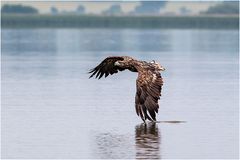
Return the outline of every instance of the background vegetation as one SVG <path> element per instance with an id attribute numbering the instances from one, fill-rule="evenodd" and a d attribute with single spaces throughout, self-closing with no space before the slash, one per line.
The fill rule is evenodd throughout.
<path id="1" fill-rule="evenodd" d="M 83 5 L 76 6 L 76 10 L 65 12 L 61 12 L 55 7 L 50 7 L 50 14 L 39 14 L 38 10 L 30 6 L 16 5 L 12 5 L 6 4 L 2 6 L 1 11 L 1 20 L 2 18 L 1 24 L 3 28 L 32 27 L 69 27 L 92 28 L 97 28 L 101 27 L 106 28 L 202 28 L 225 29 L 239 29 L 239 1 L 217 3 L 217 5 L 210 7 L 206 11 L 201 13 L 198 15 L 191 15 L 191 11 L 186 8 L 181 8 L 181 15 L 160 15 L 159 10 L 165 6 L 167 2 L 166 1 L 156 2 L 149 2 L 143 1 L 140 5 L 135 8 L 132 12 L 127 13 L 123 13 L 120 5 L 118 4 L 113 5 L 109 8 L 98 15 L 85 14 L 85 9 Z"/>
<path id="2" fill-rule="evenodd" d="M 16 5 L 3 5 L 1 9 L 1 13 L 4 14 L 37 14 L 38 12 L 38 10 L 37 9 L 30 6 Z"/>
<path id="3" fill-rule="evenodd" d="M 205 14 L 239 14 L 239 2 L 237 1 L 233 2 L 235 1 L 233 1 L 230 3 L 226 1 L 224 2 L 223 2 L 215 6 L 210 7 L 206 12 L 202 12 Z"/>
<path id="4" fill-rule="evenodd" d="M 214 28 L 219 29 L 223 28 L 230 29 L 234 28 L 238 29 L 239 25 L 239 21 L 238 16 L 197 16 L 199 17 L 193 16 L 180 16 L 182 17 L 174 16 L 166 16 L 162 17 L 158 16 L 104 16 L 74 15 L 2 15 L 2 28 L 8 27 L 12 28 L 15 27 L 66 27 L 97 28 L 101 27 L 108 28 Z"/>

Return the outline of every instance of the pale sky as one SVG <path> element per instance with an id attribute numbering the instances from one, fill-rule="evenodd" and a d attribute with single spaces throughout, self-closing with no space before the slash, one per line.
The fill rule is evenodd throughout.
<path id="1" fill-rule="evenodd" d="M 10 0 L 2 2 L 2 6 L 4 4 L 20 4 L 25 5 L 32 6 L 38 9 L 40 13 L 48 13 L 50 12 L 50 8 L 54 6 L 54 7 L 58 8 L 59 11 L 63 11 L 63 10 L 67 11 L 76 10 L 77 6 L 82 4 L 85 8 L 87 13 L 93 13 L 97 14 L 102 12 L 104 10 L 108 9 L 111 5 L 115 4 L 119 4 L 124 12 L 126 12 L 133 11 L 136 6 L 140 5 L 140 2 L 135 1 L 113 2 L 89 2 L 83 1 L 85 2 L 81 2 L 73 1 L 75 2 L 67 1 L 69 2 L 59 1 L 41 1 L 43 2 L 35 1 L 27 1 L 29 2 L 15 1 Z M 180 8 L 183 7 L 190 9 L 193 14 L 197 14 L 201 11 L 205 11 L 208 7 L 214 5 L 219 2 L 209 1 L 169 1 L 164 8 L 161 9 L 161 13 L 172 12 L 178 13 Z"/>

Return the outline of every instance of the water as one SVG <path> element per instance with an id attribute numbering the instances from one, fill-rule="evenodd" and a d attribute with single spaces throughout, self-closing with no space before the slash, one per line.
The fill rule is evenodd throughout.
<path id="1" fill-rule="evenodd" d="M 2 32 L 2 89 L 1 93 L 2 99 L 2 158 L 53 158 L 57 159 L 90 158 L 128 158 L 135 159 L 150 158 L 238 158 L 238 125 L 238 101 L 238 30 L 141 30 L 119 29 L 107 30 L 99 29 L 5 29 Z M 138 74 L 125 71 L 102 80 L 89 79 L 87 72 L 98 64 L 106 57 L 112 55 L 128 55 L 146 61 L 155 60 L 161 63 L 166 69 L 162 74 L 165 83 L 163 87 L 159 113 L 157 118 L 161 123 L 143 125 L 141 120 L 135 113 L 134 103 L 135 89 L 135 80 Z M 184 121 L 184 123 L 169 123 L 176 121 Z"/>

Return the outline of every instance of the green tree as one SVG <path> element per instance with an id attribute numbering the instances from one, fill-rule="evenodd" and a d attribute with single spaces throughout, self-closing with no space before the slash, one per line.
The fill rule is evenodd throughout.
<path id="1" fill-rule="evenodd" d="M 209 8 L 206 12 L 203 12 L 203 14 L 239 14 L 239 2 L 237 1 L 226 1 L 224 2 L 223 2 L 217 5 L 210 7 Z"/>
<path id="2" fill-rule="evenodd" d="M 120 5 L 118 4 L 114 5 L 113 5 L 108 9 L 102 12 L 103 14 L 112 15 L 122 14 L 123 13 Z"/>
<path id="3" fill-rule="evenodd" d="M 5 4 L 7 5 L 3 5 L 1 9 L 1 13 L 4 14 L 4 13 L 11 14 L 37 14 L 38 12 L 39 11 L 35 8 L 29 6 L 17 5 L 11 5 Z"/>
<path id="4" fill-rule="evenodd" d="M 76 13 L 80 14 L 84 14 L 85 12 L 85 7 L 81 5 L 79 5 L 76 10 Z"/>
<path id="5" fill-rule="evenodd" d="M 58 9 L 55 7 L 51 7 L 51 9 L 50 9 L 52 14 L 58 14 Z"/>
<path id="6" fill-rule="evenodd" d="M 138 14 L 156 14 L 160 12 L 160 9 L 164 8 L 167 2 L 165 1 L 141 1 L 140 5 L 136 7 L 133 13 Z"/>

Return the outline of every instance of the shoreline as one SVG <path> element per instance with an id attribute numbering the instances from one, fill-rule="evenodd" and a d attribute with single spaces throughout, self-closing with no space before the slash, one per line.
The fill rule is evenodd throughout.
<path id="1" fill-rule="evenodd" d="M 94 15 L 51 15 L 47 14 L 25 15 L 3 14 L 1 16 L 1 27 L 4 28 L 137 28 L 141 29 L 150 28 L 155 28 L 178 29 L 239 29 L 239 20 L 238 16 L 232 15 L 226 16 L 220 15 L 216 15 L 208 16 L 210 15 L 187 16 L 152 16 L 146 15 L 142 16 L 136 15 L 112 16 Z"/>

